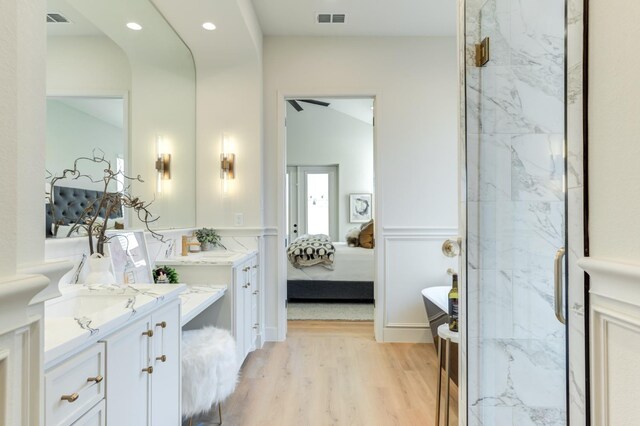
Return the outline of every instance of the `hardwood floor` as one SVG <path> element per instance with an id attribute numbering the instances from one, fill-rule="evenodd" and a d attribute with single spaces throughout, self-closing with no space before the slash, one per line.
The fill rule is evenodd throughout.
<path id="1" fill-rule="evenodd" d="M 373 336 L 373 324 L 369 322 L 313 321 L 290 321 L 287 340 L 279 343 L 267 343 L 264 348 L 251 354 L 243 365 L 240 381 L 235 392 L 222 406 L 224 425 L 250 426 L 255 425 L 299 426 L 350 425 L 434 425 L 437 371 L 437 356 L 432 344 L 377 344 Z M 451 383 L 451 424 L 457 424 L 457 388 Z M 217 409 L 211 414 L 198 419 L 204 425 L 214 424 L 211 419 L 217 419 Z"/>

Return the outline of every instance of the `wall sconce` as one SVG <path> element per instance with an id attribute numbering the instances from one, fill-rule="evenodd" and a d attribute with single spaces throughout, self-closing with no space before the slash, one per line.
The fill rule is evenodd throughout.
<path id="1" fill-rule="evenodd" d="M 170 170 L 171 158 L 171 154 L 165 153 L 162 152 L 162 138 L 158 136 L 157 141 L 157 156 L 155 164 L 155 168 L 157 172 L 157 192 L 160 193 L 162 192 L 162 180 L 169 180 L 171 177 Z"/>
<path id="2" fill-rule="evenodd" d="M 235 175 L 234 169 L 235 161 L 235 154 L 231 153 L 221 153 L 220 157 L 221 171 L 221 179 L 234 179 Z"/>

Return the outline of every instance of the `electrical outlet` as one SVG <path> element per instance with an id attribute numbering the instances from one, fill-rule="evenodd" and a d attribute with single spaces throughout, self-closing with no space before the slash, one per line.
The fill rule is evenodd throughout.
<path id="1" fill-rule="evenodd" d="M 243 213 L 236 213 L 235 216 L 235 226 L 242 226 L 244 222 L 244 218 Z"/>

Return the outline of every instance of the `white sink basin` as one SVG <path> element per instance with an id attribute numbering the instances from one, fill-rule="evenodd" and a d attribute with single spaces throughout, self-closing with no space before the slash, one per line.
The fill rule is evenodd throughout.
<path id="1" fill-rule="evenodd" d="M 88 316 L 107 309 L 116 308 L 121 310 L 126 308 L 128 304 L 135 302 L 134 296 L 128 295 L 78 295 L 74 297 L 70 297 L 45 307 L 45 317 L 79 317 Z"/>

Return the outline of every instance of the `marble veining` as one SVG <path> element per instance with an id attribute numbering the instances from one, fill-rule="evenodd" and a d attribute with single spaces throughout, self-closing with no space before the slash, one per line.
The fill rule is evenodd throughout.
<path id="1" fill-rule="evenodd" d="M 468 425 L 565 425 L 567 416 L 565 409 L 565 328 L 555 319 L 553 289 L 553 257 L 565 241 L 565 230 L 569 225 L 565 218 L 565 173 L 564 2 L 557 0 L 471 0 L 466 2 L 466 119 L 467 191 L 468 335 Z M 491 40 L 491 60 L 481 68 L 473 67 L 474 45 L 487 35 Z M 575 181 L 580 181 L 579 163 L 573 161 L 569 167 Z M 581 152 L 568 150 L 570 156 L 581 157 Z"/>

